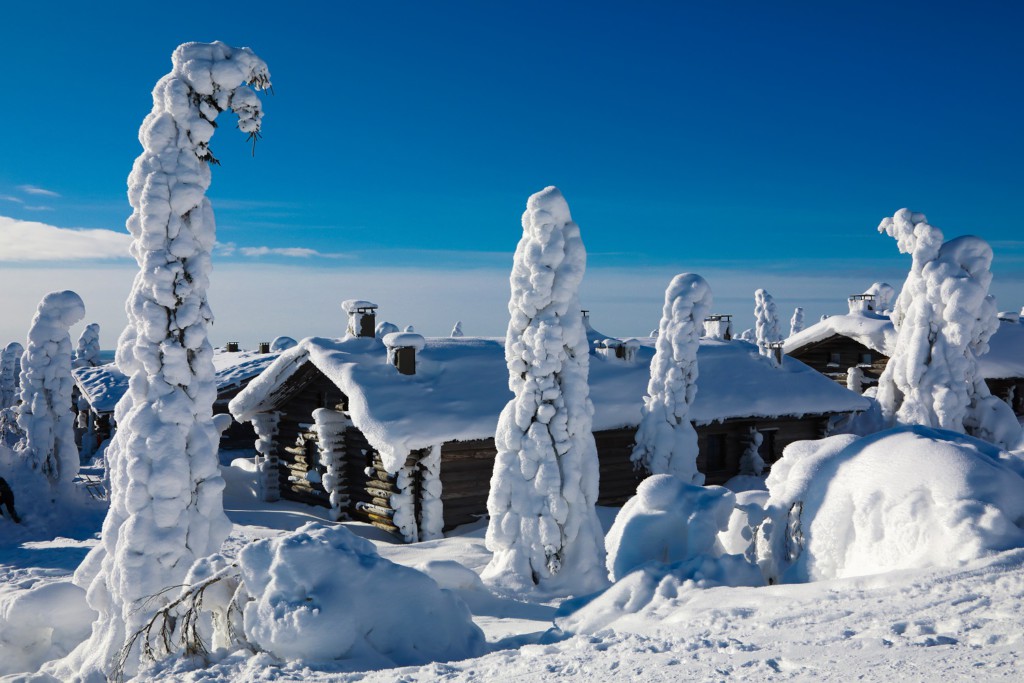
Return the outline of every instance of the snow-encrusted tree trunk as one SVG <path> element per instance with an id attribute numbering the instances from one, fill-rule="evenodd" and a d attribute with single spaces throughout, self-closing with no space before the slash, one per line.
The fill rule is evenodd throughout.
<path id="1" fill-rule="evenodd" d="M 912 266 L 891 314 L 897 333 L 895 349 L 880 379 L 877 396 L 885 418 L 891 423 L 917 424 L 963 432 L 970 426 L 976 435 L 1006 448 L 1016 447 L 1021 428 L 1007 405 L 990 393 L 978 370 L 977 357 L 988 351 L 988 341 L 999 325 L 996 302 L 990 294 L 992 250 L 986 242 L 971 235 L 944 242 L 942 231 L 928 224 L 925 215 L 904 209 L 883 220 L 878 229 L 896 239 L 900 252 L 912 254 Z"/>
<path id="2" fill-rule="evenodd" d="M 19 391 L 19 379 L 21 368 L 21 361 L 24 351 L 22 345 L 17 342 L 10 342 L 3 350 L 0 356 L 0 409 L 10 408 L 17 402 Z"/>
<path id="3" fill-rule="evenodd" d="M 774 359 L 775 352 L 771 345 L 782 340 L 778 320 L 776 306 L 771 295 L 765 289 L 757 289 L 755 293 L 755 339 L 761 355 Z"/>
<path id="4" fill-rule="evenodd" d="M 804 311 L 803 307 L 796 307 L 790 321 L 790 336 L 794 336 L 804 329 Z"/>
<path id="5" fill-rule="evenodd" d="M 183 44 L 174 51 L 172 71 L 155 84 L 152 109 L 140 128 L 139 139 L 143 148 L 128 179 L 128 197 L 134 211 L 126 224 L 133 239 L 130 250 L 140 266 L 126 305 L 128 324 L 117 347 L 117 365 L 130 379 L 129 389 L 116 408 L 117 431 L 107 451 L 110 482 L 110 508 L 102 529 L 102 540 L 79 569 L 75 582 L 88 583 L 89 604 L 99 613 L 91 636 L 53 670 L 59 678 L 95 679 L 119 673 L 135 674 L 140 658 L 138 643 L 122 654 L 130 639 L 172 596 L 166 589 L 182 584 L 193 561 L 217 550 L 231 528 L 222 506 L 223 483 L 217 460 L 218 436 L 211 412 L 216 393 L 213 353 L 206 330 L 213 317 L 206 298 L 215 236 L 213 210 L 205 194 L 210 183 L 211 141 L 218 113 L 230 109 L 238 115 L 238 127 L 254 139 L 258 137 L 263 110 L 254 90 L 270 86 L 266 64 L 247 48 L 236 49 L 219 42 Z"/>
<path id="6" fill-rule="evenodd" d="M 588 394 L 589 347 L 580 310 L 578 292 L 585 270 L 586 255 L 579 228 L 572 220 L 567 203 L 557 188 L 549 187 L 529 198 L 522 222 L 524 232 L 516 250 L 511 277 L 510 319 L 505 344 L 510 389 L 516 394 L 501 413 L 495 437 L 497 452 L 488 501 L 489 523 L 485 543 L 494 555 L 483 576 L 493 583 L 521 589 L 535 587 L 551 593 L 586 593 L 605 585 L 603 534 L 594 509 L 598 493 L 598 461 L 592 430 L 593 407 Z"/>
<path id="7" fill-rule="evenodd" d="M 32 470 L 44 474 L 52 486 L 70 486 L 79 469 L 79 455 L 74 436 L 74 414 L 72 410 L 72 350 L 69 329 L 85 316 L 84 304 L 77 293 L 70 291 L 48 293 L 39 304 L 28 333 L 28 345 L 21 362 L 20 383 L 20 404 L 17 410 L 17 423 L 26 438 L 19 447 Z"/>
<path id="8" fill-rule="evenodd" d="M 325 463 L 327 469 L 321 484 L 329 496 L 332 518 L 336 521 L 343 518 L 349 504 L 348 484 L 345 472 L 346 452 L 344 442 L 344 433 L 352 424 L 351 420 L 342 412 L 325 408 L 320 408 L 313 411 L 314 425 L 321 451 L 321 462 Z"/>
<path id="9" fill-rule="evenodd" d="M 85 328 L 79 337 L 73 361 L 73 367 L 77 368 L 84 367 L 93 367 L 99 365 L 100 349 L 99 335 L 100 327 L 98 323 L 92 323 Z"/>
<path id="10" fill-rule="evenodd" d="M 420 472 L 420 514 L 419 527 L 421 540 L 433 540 L 443 538 L 444 517 L 442 495 L 442 483 L 440 474 L 441 464 L 441 445 L 433 445 L 419 462 Z"/>
<path id="11" fill-rule="evenodd" d="M 666 290 L 655 353 L 650 365 L 650 378 L 631 460 L 652 474 L 672 474 L 687 483 L 703 484 L 704 476 L 697 471 L 698 441 L 697 434 L 689 418 L 689 410 L 696 395 L 698 371 L 697 357 L 702 322 L 713 302 L 712 292 L 707 282 L 700 275 L 685 273 L 674 277 Z"/>

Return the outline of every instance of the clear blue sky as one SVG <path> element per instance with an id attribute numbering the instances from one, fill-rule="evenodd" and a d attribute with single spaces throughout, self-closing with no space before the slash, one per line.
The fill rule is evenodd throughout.
<path id="1" fill-rule="evenodd" d="M 904 206 L 922 211 L 949 236 L 975 232 L 997 245 L 997 276 L 1019 279 L 1024 268 L 1024 88 L 1024 4 L 1013 2 L 935 3 L 707 2 L 468 2 L 181 3 L 10 3 L 3 9 L 0 50 L 4 92 L 0 114 L 0 215 L 61 226 L 124 229 L 126 177 L 139 148 L 135 132 L 150 107 L 150 92 L 179 42 L 216 40 L 252 47 L 270 66 L 276 95 L 265 97 L 265 136 L 252 159 L 242 134 L 223 124 L 212 144 L 221 162 L 211 187 L 220 241 L 244 246 L 302 247 L 337 256 L 306 258 L 302 267 L 330 269 L 387 264 L 506 267 L 519 235 L 518 221 L 527 195 L 551 183 L 561 187 L 584 234 L 593 267 L 692 269 L 720 267 L 752 272 L 863 270 L 907 266 L 891 239 L 873 233 L 879 219 Z M 28 193 L 28 185 L 58 193 L 60 197 Z M 259 263 L 295 261 L 267 255 Z"/>

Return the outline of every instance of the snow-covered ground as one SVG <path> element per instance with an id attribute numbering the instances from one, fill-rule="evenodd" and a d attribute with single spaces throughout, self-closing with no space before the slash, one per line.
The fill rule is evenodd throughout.
<path id="1" fill-rule="evenodd" d="M 764 680 L 1018 680 L 1024 673 L 1017 663 L 1024 631 L 1024 549 L 1009 550 L 953 567 L 904 570 L 858 577 L 762 587 L 698 587 L 691 581 L 638 582 L 600 607 L 597 621 L 591 612 L 557 616 L 558 603 L 531 600 L 528 594 L 495 594 L 451 562 L 480 573 L 490 560 L 482 522 L 461 528 L 444 539 L 404 545 L 369 525 L 345 522 L 345 527 L 373 543 L 382 558 L 420 569 L 463 598 L 487 638 L 489 653 L 472 659 L 372 671 L 358 658 L 312 669 L 300 663 L 278 663 L 267 654 L 224 653 L 207 669 L 181 658 L 157 665 L 139 677 L 146 680 L 473 681 L 585 680 L 589 681 Z M 54 596 L 41 596 L 36 604 L 46 610 L 61 605 L 60 582 L 68 578 L 97 539 L 101 509 L 88 506 L 52 540 L 36 540 L 23 528 L 20 539 L 11 538 L 12 524 L 0 519 L 6 537 L 0 538 L 0 675 L 35 670 L 41 656 L 56 656 L 74 643 L 55 642 L 51 650 L 38 646 L 60 614 L 31 619 L 15 599 L 33 587 L 54 583 Z M 243 451 L 221 453 L 226 482 L 225 508 L 235 527 L 222 552 L 231 559 L 252 540 L 276 538 L 313 520 L 330 526 L 328 510 L 284 501 L 268 505 L 257 500 L 255 471 Z M 618 510 L 599 509 L 602 526 L 609 529 Z M 74 609 L 68 610 L 65 639 L 74 636 Z M 381 604 L 382 611 L 400 606 Z"/>

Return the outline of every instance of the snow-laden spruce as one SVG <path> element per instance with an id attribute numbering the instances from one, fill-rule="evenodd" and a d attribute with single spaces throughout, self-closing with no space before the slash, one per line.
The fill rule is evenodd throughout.
<path id="1" fill-rule="evenodd" d="M 925 215 L 902 209 L 892 217 L 883 219 L 878 230 L 896 239 L 900 251 L 912 255 L 912 265 L 891 316 L 897 334 L 895 348 L 879 382 L 877 397 L 888 423 L 914 424 L 964 432 L 967 427 L 976 435 L 1009 450 L 1018 446 L 1021 434 L 1020 426 L 1008 405 L 991 394 L 978 369 L 977 357 L 987 352 L 989 339 L 1000 327 L 995 299 L 990 294 L 992 250 L 984 240 L 970 235 L 943 242 L 943 232 L 927 223 Z"/>
<path id="2" fill-rule="evenodd" d="M 464 335 L 462 328 L 462 321 L 458 320 L 454 325 L 452 330 L 450 334 L 451 337 L 463 337 Z"/>
<path id="3" fill-rule="evenodd" d="M 79 455 L 74 436 L 74 415 L 72 409 L 72 349 L 69 329 L 84 318 L 85 306 L 79 295 L 70 290 L 48 293 L 39 304 L 28 333 L 28 345 L 21 362 L 20 383 L 20 404 L 17 410 L 17 424 L 26 437 L 19 447 L 31 469 L 46 476 L 52 486 L 70 486 L 79 469 Z"/>
<path id="4" fill-rule="evenodd" d="M 804 307 L 796 307 L 790 321 L 790 336 L 794 336 L 804 329 L 805 324 Z"/>
<path id="5" fill-rule="evenodd" d="M 100 327 L 98 323 L 91 323 L 84 329 L 79 338 L 73 361 L 73 367 L 77 368 L 82 367 L 94 367 L 100 365 L 100 346 L 99 337 Z"/>
<path id="6" fill-rule="evenodd" d="M 702 323 L 713 302 L 712 292 L 707 282 L 700 275 L 685 273 L 674 277 L 666 290 L 662 316 L 658 331 L 655 354 L 650 367 L 650 377 L 631 459 L 635 465 L 653 474 L 671 474 L 688 483 L 702 484 L 704 477 L 697 470 L 698 441 L 696 432 L 689 418 L 689 412 L 697 391 L 698 366 L 697 359 Z"/>
<path id="7" fill-rule="evenodd" d="M 19 388 L 19 379 L 21 368 L 21 359 L 24 352 L 23 346 L 17 342 L 10 342 L 0 354 L 0 410 L 14 406 L 18 400 Z"/>
<path id="8" fill-rule="evenodd" d="M 136 671 L 140 656 L 137 646 L 122 654 L 131 637 L 171 598 L 166 589 L 181 584 L 195 559 L 217 550 L 231 528 L 222 508 L 223 483 L 217 461 L 217 434 L 211 415 L 216 392 L 213 352 L 206 330 L 213 317 L 207 299 L 215 230 L 212 207 L 205 194 L 211 180 L 209 162 L 215 161 L 209 147 L 219 113 L 229 108 L 237 114 L 239 130 L 257 138 L 263 110 L 254 90 L 270 86 L 266 64 L 247 48 L 237 49 L 218 43 L 187 43 L 174 50 L 172 71 L 155 84 L 152 108 L 138 132 L 143 149 L 128 179 L 128 197 L 134 211 L 126 223 L 132 238 L 130 250 L 140 267 L 126 305 L 128 324 L 119 341 L 116 354 L 119 370 L 131 377 L 130 388 L 115 410 L 118 429 L 106 453 L 110 480 L 110 509 L 103 526 L 102 540 L 75 574 L 78 585 L 88 585 L 89 604 L 100 613 L 90 638 L 52 669 L 57 677 L 93 680 L 116 674 L 120 663 L 129 676 Z"/>
<path id="9" fill-rule="evenodd" d="M 489 523 L 485 543 L 494 555 L 483 576 L 493 583 L 519 589 L 538 587 L 543 591 L 584 594 L 605 585 L 603 534 L 594 509 L 598 493 L 598 460 L 591 427 L 593 410 L 588 387 L 589 348 L 579 304 L 578 290 L 585 271 L 586 255 L 578 225 L 572 221 L 567 203 L 557 188 L 549 187 L 529 198 L 522 222 L 524 232 L 516 250 L 511 277 L 510 319 L 505 342 L 510 388 L 515 395 L 501 413 L 495 436 L 497 452 L 488 501 Z"/>
<path id="10" fill-rule="evenodd" d="M 775 343 L 783 340 L 779 328 L 779 324 L 776 306 L 772 297 L 765 289 L 756 289 L 755 294 L 755 339 L 761 355 L 774 359 L 774 351 L 770 346 Z"/>

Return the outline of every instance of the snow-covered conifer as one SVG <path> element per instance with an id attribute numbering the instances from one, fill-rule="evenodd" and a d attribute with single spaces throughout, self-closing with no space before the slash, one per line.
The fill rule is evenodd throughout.
<path id="1" fill-rule="evenodd" d="M 93 367 L 99 365 L 100 348 L 99 335 L 100 327 L 98 323 L 91 323 L 85 328 L 78 339 L 77 348 L 74 355 L 73 367 L 77 368 L 82 367 Z"/>
<path id="2" fill-rule="evenodd" d="M 17 424 L 26 437 L 20 448 L 32 469 L 45 475 L 52 485 L 70 486 L 79 469 L 79 456 L 74 437 L 74 415 L 72 409 L 72 351 L 69 329 L 85 316 L 85 308 L 80 296 L 71 290 L 48 293 L 40 303 L 28 332 L 28 346 L 22 358 L 20 378 L 20 405 L 17 410 Z"/>
<path id="3" fill-rule="evenodd" d="M 749 438 L 746 446 L 739 463 L 739 475 L 751 475 L 758 476 L 762 474 L 766 465 L 760 454 L 760 448 L 763 442 L 763 436 L 757 429 L 752 427 L 749 433 Z"/>
<path id="4" fill-rule="evenodd" d="M 453 327 L 450 336 L 453 337 L 463 337 L 464 335 L 462 328 L 462 321 L 458 320 Z"/>
<path id="5" fill-rule="evenodd" d="M 24 352 L 22 345 L 17 342 L 10 342 L 3 350 L 0 356 L 0 409 L 9 408 L 17 403 L 19 390 L 19 378 L 21 370 L 21 359 Z"/>
<path id="6" fill-rule="evenodd" d="M 76 575 L 78 584 L 89 583 L 89 603 L 99 614 L 91 636 L 51 671 L 59 678 L 79 677 L 91 680 L 113 675 L 124 650 L 123 670 L 129 677 L 136 672 L 140 656 L 138 644 L 131 648 L 131 637 L 171 598 L 167 589 L 181 584 L 195 560 L 217 550 L 231 528 L 222 508 L 223 480 L 217 465 L 217 434 L 211 414 L 216 391 L 212 349 L 206 329 L 213 317 L 206 298 L 216 233 L 212 208 L 205 194 L 210 182 L 210 162 L 216 162 L 208 146 L 220 112 L 230 109 L 238 115 L 238 129 L 257 139 L 263 111 L 255 91 L 270 86 L 266 64 L 247 48 L 236 49 L 219 42 L 210 44 L 190 43 L 179 46 L 172 55 L 173 68 L 154 87 L 152 111 L 143 122 L 138 136 L 143 148 L 128 179 L 128 198 L 134 210 L 126 225 L 133 239 L 130 250 L 140 267 L 126 305 L 128 324 L 119 341 L 116 356 L 119 369 L 131 378 L 129 389 L 115 411 L 118 429 L 107 451 L 110 482 L 110 508 L 104 523 L 101 544 L 90 553 Z"/>
<path id="7" fill-rule="evenodd" d="M 497 452 L 488 501 L 489 521 L 485 544 L 494 554 L 483 576 L 494 583 L 520 588 L 538 587 L 548 592 L 584 594 L 605 585 L 603 534 L 594 508 L 598 492 L 598 462 L 592 431 L 593 408 L 588 394 L 589 347 L 577 297 L 585 269 L 586 256 L 578 225 L 572 221 L 567 203 L 557 188 L 549 187 L 531 196 L 522 219 L 524 233 L 516 250 L 511 277 L 510 320 L 505 343 L 510 388 L 515 395 L 501 413 L 495 437 Z"/>
<path id="8" fill-rule="evenodd" d="M 849 390 L 859 394 L 863 392 L 864 378 L 864 371 L 858 366 L 854 366 L 847 369 L 847 387 Z"/>
<path id="9" fill-rule="evenodd" d="M 790 336 L 796 335 L 804 329 L 804 311 L 803 307 L 796 307 L 790 322 Z"/>
<path id="10" fill-rule="evenodd" d="M 755 333 L 756 343 L 762 356 L 774 358 L 774 352 L 770 345 L 782 340 L 778 320 L 776 306 L 771 295 L 765 289 L 757 289 L 755 293 Z"/>
<path id="11" fill-rule="evenodd" d="M 697 357 L 702 323 L 714 300 L 708 283 L 698 274 L 684 273 L 674 277 L 666 290 L 655 354 L 650 365 L 650 378 L 631 460 L 652 474 L 672 474 L 687 483 L 703 484 L 703 475 L 697 471 L 698 439 L 689 417 L 689 410 L 696 395 L 698 371 Z"/>
<path id="12" fill-rule="evenodd" d="M 990 294 L 992 251 L 987 242 L 970 235 L 943 242 L 943 232 L 927 223 L 925 215 L 904 209 L 881 222 L 878 230 L 896 239 L 900 252 L 912 254 L 912 265 L 891 316 L 897 331 L 895 349 L 880 379 L 877 396 L 886 420 L 907 424 L 916 424 L 964 432 L 970 426 L 975 434 L 1005 448 L 1015 447 L 1021 430 L 1008 405 L 991 394 L 978 370 L 977 357 L 988 351 L 988 341 L 999 325 L 995 300 Z"/>

